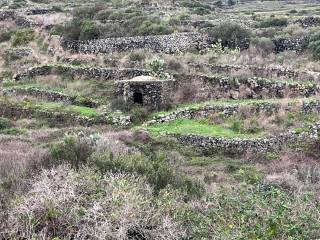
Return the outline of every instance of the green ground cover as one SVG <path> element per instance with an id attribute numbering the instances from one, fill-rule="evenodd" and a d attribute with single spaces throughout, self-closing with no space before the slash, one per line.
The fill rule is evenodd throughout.
<path id="1" fill-rule="evenodd" d="M 153 125 L 147 127 L 148 131 L 154 136 L 159 136 L 165 133 L 168 134 L 179 134 L 184 135 L 191 134 L 205 136 L 212 136 L 228 138 L 249 138 L 261 136 L 261 134 L 249 134 L 239 133 L 231 129 L 218 124 L 211 124 L 206 120 L 196 121 L 198 120 L 180 119 L 166 123 Z"/>

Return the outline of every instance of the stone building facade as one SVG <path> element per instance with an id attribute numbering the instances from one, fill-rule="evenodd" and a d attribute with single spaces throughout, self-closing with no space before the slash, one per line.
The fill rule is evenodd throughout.
<path id="1" fill-rule="evenodd" d="M 173 90 L 175 86 L 175 81 L 172 79 L 164 80 L 160 80 L 150 76 L 140 76 L 134 78 L 130 80 L 124 80 L 115 82 L 115 93 L 118 97 L 121 96 L 123 97 L 126 104 L 130 105 L 139 105 L 149 107 L 154 110 L 158 110 L 163 108 L 169 104 L 171 95 Z"/>

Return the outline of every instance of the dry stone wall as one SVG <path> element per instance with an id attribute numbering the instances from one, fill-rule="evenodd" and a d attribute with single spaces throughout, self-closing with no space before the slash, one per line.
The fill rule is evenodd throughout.
<path id="1" fill-rule="evenodd" d="M 216 65 L 203 64 L 199 65 L 190 65 L 198 69 L 203 69 L 207 68 L 215 73 L 225 73 L 229 74 L 233 72 L 243 71 L 247 71 L 257 76 L 271 78 L 277 77 L 278 78 L 286 78 L 290 79 L 299 80 L 313 81 L 320 82 L 320 72 L 306 71 L 295 70 L 281 66 L 267 67 L 262 67 L 254 65 Z"/>
<path id="2" fill-rule="evenodd" d="M 14 11 L 0 11 L 0 21 L 14 21 L 17 26 L 26 27 L 38 26 L 39 24 L 29 19 L 28 19 L 19 13 Z"/>
<path id="3" fill-rule="evenodd" d="M 61 46 L 66 50 L 70 50 L 74 52 L 85 53 L 91 53 L 95 54 L 100 53 L 105 53 L 120 52 L 137 49 L 145 49 L 156 52 L 173 53 L 184 51 L 194 48 L 200 50 L 208 47 L 213 42 L 207 37 L 205 35 L 193 32 L 183 33 L 167 35 L 147 36 L 128 37 L 118 38 L 99 39 L 81 42 L 82 41 L 70 41 L 61 39 Z"/>
<path id="4" fill-rule="evenodd" d="M 300 52 L 306 49 L 307 49 L 309 42 L 310 38 L 308 37 L 302 37 L 298 38 L 276 38 L 272 40 L 275 46 L 275 52 L 277 53 L 289 50 L 297 52 Z"/>
<path id="5" fill-rule="evenodd" d="M 316 17 L 312 16 L 310 17 L 302 18 L 294 21 L 295 24 L 298 24 L 305 28 L 314 27 L 320 26 L 320 17 Z"/>
<path id="6" fill-rule="evenodd" d="M 40 89 L 36 87 L 9 87 L 11 88 L 6 88 L 2 89 L 3 93 L 6 94 L 16 96 L 30 96 L 53 102 L 61 102 L 66 104 L 70 104 L 95 108 L 99 105 L 98 102 L 90 98 L 80 97 L 76 96 L 72 96 L 67 94 L 55 91 L 50 90 Z"/>
<path id="7" fill-rule="evenodd" d="M 15 81 L 21 81 L 38 76 L 44 76 L 53 74 L 62 75 L 67 75 L 71 77 L 81 77 L 99 79 L 107 80 L 116 79 L 129 79 L 137 76 L 146 75 L 150 75 L 150 72 L 146 70 L 136 69 L 110 69 L 106 68 L 84 67 L 77 67 L 65 65 L 45 65 L 37 67 L 31 68 L 26 71 L 22 73 L 17 74 L 13 77 Z"/>
<path id="8" fill-rule="evenodd" d="M 0 102 L 0 112 L 2 116 L 13 118 L 40 118 L 47 119 L 51 121 L 56 124 L 77 124 L 85 126 L 90 126 L 94 124 L 110 124 L 118 126 L 126 126 L 131 124 L 131 119 L 129 116 L 125 116 L 121 114 L 116 114 L 110 115 L 101 114 L 100 116 L 93 118 L 86 117 L 75 113 L 59 111 L 50 111 L 42 109 L 34 108 L 17 104 L 6 102 Z"/>
<path id="9" fill-rule="evenodd" d="M 208 152 L 227 152 L 233 154 L 242 154 L 248 151 L 259 152 L 276 151 L 280 149 L 287 143 L 290 141 L 294 142 L 298 138 L 293 134 L 286 134 L 273 137 L 266 138 L 252 139 L 230 138 L 212 137 L 192 135 L 172 135 L 178 142 L 184 145 L 190 145 L 199 148 L 203 151 Z"/>
<path id="10" fill-rule="evenodd" d="M 254 98 L 252 99 L 271 98 L 296 97 L 302 96 L 307 97 L 315 95 L 320 92 L 320 88 L 317 84 L 309 83 L 291 82 L 270 80 L 263 78 L 254 77 L 250 78 L 236 78 L 220 76 L 215 76 L 211 77 L 203 75 L 178 75 L 174 77 L 177 79 L 177 90 L 182 89 L 187 85 L 193 82 L 196 85 L 192 91 L 194 100 L 202 101 L 202 100 L 226 98 L 241 99 Z"/>
<path id="11" fill-rule="evenodd" d="M 257 102 L 247 103 L 247 105 L 241 104 L 208 104 L 201 106 L 181 108 L 171 112 L 154 116 L 153 119 L 146 122 L 145 125 L 158 124 L 173 121 L 179 119 L 185 119 L 206 118 L 212 115 L 217 113 L 222 114 L 226 116 L 231 116 L 236 114 L 240 112 L 244 106 L 248 112 L 253 114 L 263 112 L 276 112 L 282 107 L 281 103 L 277 102 L 267 101 L 262 102 Z M 301 111 L 308 112 L 316 111 L 320 113 L 320 100 L 306 100 L 301 103 L 297 103 L 297 104 Z M 290 111 L 290 109 L 295 108 L 296 110 L 296 105 L 293 101 L 285 110 Z"/>
<path id="12" fill-rule="evenodd" d="M 295 144 L 300 141 L 306 141 L 315 140 L 319 139 L 320 127 L 320 122 L 317 122 L 306 131 L 299 133 L 292 131 L 286 134 L 281 134 L 281 135 L 263 138 L 248 139 L 234 138 L 230 138 L 212 137 L 192 135 L 170 135 L 180 143 L 184 145 L 188 145 L 196 147 L 201 150 L 209 153 L 216 152 L 224 152 L 236 154 L 241 154 L 245 153 L 249 151 L 262 153 L 260 152 L 276 151 L 280 150 L 288 144 Z"/>

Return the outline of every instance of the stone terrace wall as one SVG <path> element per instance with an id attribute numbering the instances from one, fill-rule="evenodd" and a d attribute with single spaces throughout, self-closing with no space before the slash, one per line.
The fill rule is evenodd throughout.
<path id="1" fill-rule="evenodd" d="M 114 114 L 113 116 L 107 116 L 102 114 L 101 116 L 94 118 L 85 117 L 78 114 L 67 112 L 56 112 L 33 108 L 29 108 L 24 106 L 14 104 L 7 102 L 0 102 L 0 115 L 3 116 L 13 118 L 11 117 L 18 118 L 42 118 L 47 119 L 51 121 L 56 124 L 77 124 L 85 126 L 90 126 L 96 124 L 110 124 L 118 126 L 127 126 L 131 124 L 131 120 L 129 116 L 126 116 Z"/>
<path id="2" fill-rule="evenodd" d="M 33 21 L 28 19 L 25 17 L 21 15 L 17 12 L 13 11 L 0 11 L 0 21 L 14 21 L 17 26 L 27 27 L 38 26 L 38 24 Z"/>
<path id="3" fill-rule="evenodd" d="M 211 77 L 203 75 L 178 75 L 174 77 L 177 79 L 177 90 L 181 89 L 183 94 L 183 89 L 191 83 L 193 83 L 193 88 L 192 92 L 193 100 L 200 101 L 211 99 L 219 99 L 224 98 L 241 99 L 254 98 L 252 99 L 263 98 L 272 98 L 295 97 L 303 96 L 308 97 L 316 94 L 320 92 L 320 88 L 317 84 L 294 82 L 278 81 L 255 77 L 249 78 L 241 78 L 218 76 Z M 189 99 L 188 96 L 184 96 L 185 99 Z"/>
<path id="4" fill-rule="evenodd" d="M 2 89 L 3 93 L 14 96 L 30 96 L 42 99 L 48 101 L 57 102 L 61 102 L 63 103 L 89 107 L 94 108 L 98 106 L 98 102 L 90 98 L 84 97 L 86 98 L 82 97 L 78 98 L 78 96 L 74 96 L 59 92 L 50 90 L 40 89 L 39 89 L 35 87 L 25 87 L 27 88 L 19 87 L 9 87 L 11 88 L 6 88 Z"/>
<path id="5" fill-rule="evenodd" d="M 311 126 L 309 130 L 299 134 L 294 131 L 290 131 L 289 133 L 271 137 L 250 139 L 231 138 L 211 137 L 192 135 L 170 135 L 174 138 L 180 143 L 184 145 L 188 145 L 196 147 L 201 150 L 207 152 L 218 152 L 216 151 L 238 154 L 242 154 L 248 152 L 248 151 L 257 152 L 278 151 L 288 144 L 296 143 L 299 141 L 307 141 L 317 139 L 319 139 L 320 125 L 320 121 Z"/>
<path id="6" fill-rule="evenodd" d="M 150 75 L 150 72 L 146 70 L 134 69 L 109 69 L 105 68 L 85 67 L 78 67 L 63 65 L 44 65 L 37 67 L 32 68 L 22 73 L 17 74 L 13 77 L 15 81 L 21 81 L 38 76 L 44 76 L 54 74 L 63 75 L 67 75 L 71 77 L 82 77 L 107 80 L 115 79 L 119 80 L 120 79 L 129 79 L 137 76 L 146 75 Z"/>
<path id="7" fill-rule="evenodd" d="M 303 37 L 299 38 L 276 38 L 272 40 L 275 45 L 275 52 L 277 53 L 285 51 L 290 50 L 297 52 L 300 52 L 306 49 L 307 49 L 309 42 L 309 37 Z"/>
<path id="8" fill-rule="evenodd" d="M 284 145 L 290 141 L 292 142 L 296 141 L 297 137 L 293 134 L 286 135 L 281 135 L 273 137 L 267 138 L 248 139 L 232 138 L 232 139 L 217 137 L 212 137 L 192 135 L 172 135 L 178 142 L 184 145 L 190 145 L 199 148 L 203 151 L 208 152 L 214 152 L 218 151 L 226 152 L 234 154 L 242 154 L 248 151 L 259 152 L 275 151 L 281 149 Z"/>
<path id="9" fill-rule="evenodd" d="M 205 118 L 213 114 L 219 113 L 226 116 L 230 116 L 236 114 L 240 112 L 242 107 L 246 107 L 246 111 L 253 114 L 260 112 L 274 112 L 278 111 L 281 107 L 281 103 L 273 102 L 269 102 L 253 102 L 246 105 L 240 104 L 225 104 L 227 105 L 219 104 L 209 104 L 202 106 L 197 107 L 193 107 L 181 108 L 171 112 L 163 114 L 153 117 L 153 119 L 146 122 L 145 125 L 156 124 L 173 121 L 179 119 L 184 119 Z M 316 111 L 320 112 L 320 100 L 307 100 L 298 105 L 301 111 L 308 112 Z M 290 108 L 290 105 L 285 109 L 288 111 L 293 108 L 297 108 L 292 103 Z"/>
<path id="10" fill-rule="evenodd" d="M 126 37 L 120 38 L 116 38 L 100 39 L 82 42 L 80 41 L 73 41 L 61 40 L 61 46 L 66 50 L 70 50 L 74 52 L 85 53 L 106 53 L 119 52 L 131 50 L 136 49 L 147 49 L 155 52 L 174 53 L 187 50 L 192 48 L 201 49 L 207 48 L 209 44 L 212 43 L 206 36 L 198 33 L 191 32 L 187 33 L 183 33 L 167 35 L 149 36 Z"/>
<path id="11" fill-rule="evenodd" d="M 305 28 L 311 27 L 315 27 L 320 26 L 320 17 L 316 17 L 312 16 L 310 17 L 302 18 L 294 21 L 295 24 L 298 24 Z"/>
<path id="12" fill-rule="evenodd" d="M 41 15 L 48 14 L 52 12 L 54 12 L 50 9 L 45 9 L 43 8 L 39 9 L 41 8 L 36 8 L 34 9 L 27 9 L 25 12 L 26 15 Z"/>
<path id="13" fill-rule="evenodd" d="M 228 73 L 240 71 L 244 70 L 252 72 L 256 76 L 271 78 L 274 77 L 282 77 L 290 79 L 303 80 L 312 81 L 316 81 L 320 82 L 320 72 L 304 71 L 295 70 L 281 66 L 269 67 L 262 67 L 254 65 L 216 65 L 203 64 L 199 65 L 190 65 L 198 69 L 208 68 L 212 71 L 216 73 Z"/>
<path id="14" fill-rule="evenodd" d="M 73 52 L 88 54 L 109 53 L 127 51 L 137 49 L 146 49 L 154 52 L 175 53 L 192 49 L 204 50 L 210 47 L 216 40 L 209 37 L 204 33 L 190 32 L 185 33 L 180 33 L 168 35 L 142 36 L 117 38 L 100 39 L 85 41 L 71 41 L 61 38 L 60 43 L 64 50 L 69 50 Z M 298 52 L 305 50 L 309 42 L 309 37 L 304 37 L 302 38 L 276 38 L 272 40 L 275 45 L 275 52 L 277 53 L 288 50 L 292 50 Z M 240 43 L 238 47 L 242 50 L 248 48 L 250 43 L 249 38 Z"/>

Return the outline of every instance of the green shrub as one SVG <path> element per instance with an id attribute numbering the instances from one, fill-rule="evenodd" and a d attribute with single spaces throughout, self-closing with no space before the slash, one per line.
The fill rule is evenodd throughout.
<path id="1" fill-rule="evenodd" d="M 0 117 L 0 130 L 2 130 L 7 129 L 12 127 L 13 125 L 10 120 L 6 118 Z"/>
<path id="2" fill-rule="evenodd" d="M 53 159 L 55 164 L 69 163 L 73 167 L 78 168 L 86 164 L 93 151 L 93 146 L 92 139 L 84 136 L 78 135 L 80 136 L 74 135 L 69 135 L 64 138 L 63 142 L 51 145 L 50 148 L 50 153 Z"/>
<path id="3" fill-rule="evenodd" d="M 79 36 L 79 40 L 85 41 L 86 40 L 95 39 L 99 37 L 100 35 L 99 29 L 98 28 L 94 23 L 89 21 L 85 21 L 81 26 L 81 30 Z"/>
<path id="4" fill-rule="evenodd" d="M 309 45 L 309 49 L 310 49 L 312 53 L 314 58 L 318 60 L 320 59 L 320 31 L 316 33 L 311 37 Z"/>
<path id="5" fill-rule="evenodd" d="M 254 38 L 251 42 L 252 45 L 256 47 L 258 51 L 262 54 L 269 54 L 273 52 L 275 48 L 275 44 L 273 42 L 270 38 L 262 37 L 260 38 Z"/>
<path id="6" fill-rule="evenodd" d="M 13 35 L 13 31 L 11 31 L 8 29 L 2 29 L 4 30 L 0 30 L 0 43 L 5 42 L 10 40 L 12 35 Z"/>
<path id="7" fill-rule="evenodd" d="M 12 37 L 11 42 L 12 40 L 12 46 L 15 47 L 28 44 L 31 41 L 35 38 L 35 35 L 33 30 L 29 28 L 25 28 L 27 29 L 21 29 L 16 31 Z"/>
<path id="8" fill-rule="evenodd" d="M 132 123 L 136 124 L 141 123 L 146 120 L 149 115 L 150 111 L 145 107 L 140 106 L 136 106 L 131 109 L 130 114 L 132 122 Z"/>
<path id="9" fill-rule="evenodd" d="M 151 72 L 152 75 L 156 77 L 161 79 L 165 79 L 166 77 L 166 75 L 164 71 L 165 65 L 165 60 L 160 58 L 156 58 L 149 62 L 147 66 L 147 67 Z"/>
<path id="10" fill-rule="evenodd" d="M 129 56 L 130 61 L 133 62 L 140 62 L 144 60 L 145 58 L 145 57 L 144 53 L 140 52 L 132 52 Z"/>
<path id="11" fill-rule="evenodd" d="M 187 192 L 191 196 L 200 196 L 203 191 L 203 187 L 197 182 L 193 181 L 188 177 L 178 172 L 164 155 L 159 153 L 149 155 L 151 156 L 147 157 L 141 154 L 137 154 L 123 155 L 115 157 L 111 154 L 97 155 L 93 155 L 92 159 L 92 163 L 103 173 L 111 171 L 117 173 L 133 173 L 138 174 L 146 178 L 149 183 L 153 186 L 156 192 L 161 190 L 170 185 L 175 188 L 180 189 Z"/>
<path id="12" fill-rule="evenodd" d="M 236 4 L 237 3 L 236 0 L 227 0 L 228 6 L 232 6 Z"/>
<path id="13" fill-rule="evenodd" d="M 250 184 L 255 184 L 259 183 L 262 179 L 263 177 L 262 173 L 256 170 L 255 168 L 251 167 L 242 167 L 244 168 L 240 168 L 234 175 L 234 176 L 236 180 L 246 182 Z"/>
<path id="14" fill-rule="evenodd" d="M 32 49 L 30 48 L 10 48 L 5 50 L 4 55 L 5 64 L 8 65 L 12 62 L 19 60 L 23 58 L 31 55 L 32 53 Z"/>
<path id="15" fill-rule="evenodd" d="M 287 18 L 279 18 L 271 17 L 267 19 L 266 19 L 260 23 L 260 27 L 264 28 L 275 27 L 280 27 L 287 26 L 288 22 Z"/>
<path id="16" fill-rule="evenodd" d="M 224 22 L 218 26 L 210 29 L 208 29 L 208 35 L 213 38 L 217 40 L 220 39 L 223 47 L 235 48 L 239 47 L 240 44 L 250 38 L 251 34 L 248 30 L 235 23 L 230 23 Z"/>
<path id="17" fill-rule="evenodd" d="M 74 11 L 72 20 L 64 25 L 58 25 L 53 29 L 52 34 L 62 35 L 64 38 L 72 40 L 86 40 L 98 38 L 117 37 L 144 35 L 153 35 L 168 34 L 173 32 L 173 29 L 167 20 L 165 21 L 156 14 L 144 14 L 141 10 L 133 8 L 116 10 L 111 10 L 103 7 L 103 5 L 94 5 L 93 7 L 81 8 Z M 108 23 L 108 22 L 98 25 L 94 23 L 97 19 L 103 21 L 108 21 L 110 20 L 118 22 Z"/>
<path id="18" fill-rule="evenodd" d="M 319 236 L 319 221 L 317 219 L 320 214 L 318 205 L 315 201 L 315 196 L 304 194 L 289 194 L 279 188 L 269 187 L 262 185 L 254 186 L 243 185 L 220 189 L 215 196 L 208 199 L 207 206 L 213 206 L 204 211 L 199 211 L 198 208 L 184 212 L 180 217 L 190 225 L 190 236 L 196 236 L 196 239 L 210 239 L 214 236 L 218 239 L 299 239 L 317 239 Z"/>
<path id="19" fill-rule="evenodd" d="M 243 123 L 241 121 L 237 120 L 233 122 L 231 126 L 231 128 L 234 132 L 239 133 L 242 131 L 243 127 Z"/>
<path id="20" fill-rule="evenodd" d="M 293 9 L 289 11 L 290 14 L 294 14 L 298 13 L 298 11 L 294 9 Z"/>
<path id="21" fill-rule="evenodd" d="M 193 11 L 194 14 L 201 15 L 201 16 L 210 14 L 211 12 L 210 10 L 202 7 L 197 7 L 199 8 L 195 8 Z"/>
<path id="22" fill-rule="evenodd" d="M 26 133 L 26 130 L 24 129 L 15 128 L 11 127 L 13 128 L 9 128 L 2 130 L 0 130 L 0 131 L 2 134 L 13 135 L 18 135 Z"/>

